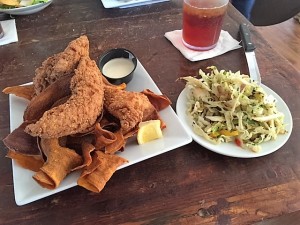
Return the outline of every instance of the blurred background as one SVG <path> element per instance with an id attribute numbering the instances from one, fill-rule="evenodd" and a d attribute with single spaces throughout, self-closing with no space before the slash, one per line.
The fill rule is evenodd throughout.
<path id="1" fill-rule="evenodd" d="M 269 42 L 273 49 L 290 62 L 292 66 L 300 72 L 300 4 L 300 0 L 231 0 L 231 2 L 235 8 L 236 8 L 255 26 L 263 37 Z M 274 36 L 270 35 L 270 31 L 275 31 L 278 35 Z"/>

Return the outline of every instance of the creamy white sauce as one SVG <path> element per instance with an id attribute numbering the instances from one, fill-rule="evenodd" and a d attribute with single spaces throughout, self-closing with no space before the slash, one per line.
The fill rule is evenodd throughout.
<path id="1" fill-rule="evenodd" d="M 111 78 L 121 78 L 127 75 L 131 72 L 133 71 L 134 67 L 132 60 L 125 58 L 116 58 L 109 61 L 104 65 L 102 70 L 104 75 Z"/>

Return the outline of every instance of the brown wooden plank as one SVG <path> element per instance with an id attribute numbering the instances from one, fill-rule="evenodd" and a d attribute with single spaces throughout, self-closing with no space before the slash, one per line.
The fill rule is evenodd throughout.
<path id="1" fill-rule="evenodd" d="M 263 27 L 255 27 L 271 45 L 273 49 L 283 56 L 300 72 L 300 59 L 299 61 L 300 55 L 300 23 L 293 18 L 286 21 L 275 25 Z M 277 35 L 271 35 L 275 33 Z"/>

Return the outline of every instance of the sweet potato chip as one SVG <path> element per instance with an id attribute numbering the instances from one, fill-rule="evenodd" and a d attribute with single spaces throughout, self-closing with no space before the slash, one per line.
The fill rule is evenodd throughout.
<path id="1" fill-rule="evenodd" d="M 23 117 L 24 121 L 35 121 L 41 118 L 45 111 L 49 110 L 53 105 L 54 103 L 63 98 L 70 95 L 71 94 L 70 85 L 70 81 L 73 75 L 74 74 L 70 74 L 62 77 L 58 80 L 50 85 L 38 95 L 33 98 L 28 105 L 24 113 Z"/>
<path id="2" fill-rule="evenodd" d="M 83 168 L 90 165 L 92 162 L 92 158 L 91 153 L 95 150 L 95 146 L 87 142 L 83 142 L 82 145 L 82 150 L 83 164 L 71 170 L 73 171 Z"/>
<path id="3" fill-rule="evenodd" d="M 123 149 L 124 148 L 126 143 L 121 129 L 118 130 L 118 131 L 114 133 L 115 137 L 115 141 L 112 143 L 106 146 L 105 147 L 105 153 L 108 154 L 113 154 L 118 151 Z"/>
<path id="4" fill-rule="evenodd" d="M 114 123 L 110 123 L 107 121 L 103 123 L 101 122 L 101 126 L 99 123 L 96 125 L 94 133 L 95 133 L 95 146 L 97 150 L 104 150 L 105 153 L 109 154 L 113 154 L 118 151 L 124 148 L 126 142 L 123 135 L 122 131 L 120 128 L 120 126 Z M 103 128 L 102 125 L 107 128 L 111 128 L 111 131 Z M 118 128 L 118 130 L 115 129 Z"/>
<path id="5" fill-rule="evenodd" d="M 96 151 L 94 155 L 93 156 L 93 162 L 90 166 L 91 167 L 92 165 L 93 169 L 90 173 L 84 172 L 90 168 L 88 167 L 84 170 L 77 182 L 79 186 L 81 186 L 93 192 L 97 192 L 99 193 L 104 187 L 107 182 L 111 177 L 118 167 L 128 161 L 125 159 L 116 155 L 114 155 L 106 154 L 100 151 Z"/>
<path id="6" fill-rule="evenodd" d="M 106 130 L 101 127 L 99 123 L 97 123 L 95 127 L 94 134 L 95 132 L 95 147 L 97 150 L 101 150 L 108 145 L 112 143 L 116 140 L 116 138 L 113 132 Z"/>
<path id="7" fill-rule="evenodd" d="M 42 156 L 26 155 L 20 153 L 12 150 L 9 150 L 6 156 L 7 157 L 15 160 L 17 164 L 26 169 L 36 172 L 43 166 L 44 162 Z"/>
<path id="8" fill-rule="evenodd" d="M 113 132 L 120 129 L 121 126 L 120 125 L 119 120 L 110 114 L 106 112 L 105 112 L 102 119 L 99 121 L 101 128 L 109 131 Z"/>
<path id="9" fill-rule="evenodd" d="M 91 155 L 91 159 L 92 159 L 91 163 L 86 167 L 85 168 L 82 173 L 80 177 L 84 177 L 90 174 L 96 170 L 99 166 L 101 164 L 100 157 L 98 157 L 99 153 L 99 152 L 103 152 L 101 151 L 94 151 Z"/>
<path id="10" fill-rule="evenodd" d="M 37 156 L 41 155 L 41 153 L 38 147 L 37 142 L 37 138 L 33 137 L 28 134 L 24 132 L 24 130 L 28 123 L 24 122 L 22 124 L 6 137 L 3 141 L 7 148 L 24 155 L 32 155 Z"/>
<path id="11" fill-rule="evenodd" d="M 39 170 L 33 177 L 34 181 L 35 179 L 41 187 L 49 189 L 53 189 L 55 188 L 55 184 L 51 177 L 50 177 L 45 173 L 43 171 Z"/>
<path id="12" fill-rule="evenodd" d="M 158 95 L 154 93 L 150 90 L 149 89 L 145 89 L 145 90 L 141 92 L 146 95 L 151 103 L 156 109 L 158 111 L 159 111 L 165 108 L 171 104 L 171 102 L 169 98 L 167 96 L 163 95 Z"/>
<path id="13" fill-rule="evenodd" d="M 70 173 L 72 169 L 82 164 L 82 157 L 73 150 L 68 148 L 62 147 L 59 144 L 59 139 L 41 139 L 40 144 L 44 152 L 47 157 L 47 161 L 33 177 L 41 186 L 49 189 L 53 189 L 57 187 L 60 183 L 66 176 L 66 175 Z"/>
<path id="14" fill-rule="evenodd" d="M 13 94 L 19 97 L 24 98 L 28 100 L 31 100 L 33 97 L 35 93 L 33 84 L 29 85 L 17 86 L 7 87 L 6 87 L 2 92 L 6 94 Z"/>
<path id="15" fill-rule="evenodd" d="M 72 136 L 74 135 L 67 136 L 67 142 L 65 147 L 67 147 L 74 150 L 79 154 L 80 154 L 81 156 L 83 151 L 82 146 L 84 142 L 90 143 L 93 143 L 94 141 L 94 134 L 92 133 L 81 136 Z"/>

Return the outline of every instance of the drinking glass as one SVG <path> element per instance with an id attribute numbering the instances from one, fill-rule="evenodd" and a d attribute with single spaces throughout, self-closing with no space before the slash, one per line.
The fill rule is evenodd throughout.
<path id="1" fill-rule="evenodd" d="M 188 48 L 199 51 L 204 51 L 212 49 L 216 46 L 219 38 L 224 17 L 226 13 L 229 0 L 184 0 L 183 5 L 183 17 L 182 38 L 183 44 Z"/>

